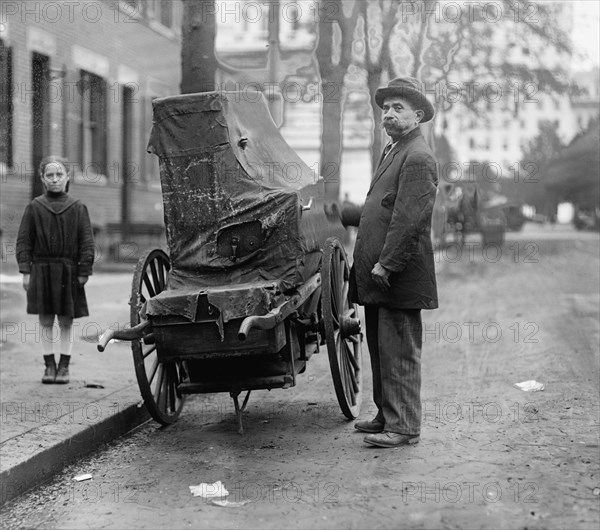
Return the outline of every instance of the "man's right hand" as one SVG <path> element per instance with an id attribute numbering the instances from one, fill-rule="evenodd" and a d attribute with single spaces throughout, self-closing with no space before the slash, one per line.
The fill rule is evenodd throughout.
<path id="1" fill-rule="evenodd" d="M 23 288 L 27 291 L 29 287 L 30 281 L 30 274 L 23 274 Z"/>
<path id="2" fill-rule="evenodd" d="M 371 276 L 373 280 L 379 288 L 380 290 L 384 292 L 390 289 L 390 285 L 389 278 L 391 273 L 381 265 L 377 262 L 371 272 Z"/>

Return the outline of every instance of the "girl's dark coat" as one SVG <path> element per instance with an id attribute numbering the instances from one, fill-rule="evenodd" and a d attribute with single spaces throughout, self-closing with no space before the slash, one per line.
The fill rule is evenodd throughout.
<path id="1" fill-rule="evenodd" d="M 17 259 L 20 273 L 31 274 L 29 288 L 27 292 L 27 312 L 31 314 L 53 314 L 72 317 L 80 317 L 89 315 L 84 288 L 79 284 L 77 276 L 91 276 L 94 259 L 94 245 L 92 228 L 86 206 L 78 200 L 68 197 L 55 212 L 50 201 L 46 196 L 39 196 L 28 205 L 24 213 L 19 230 L 16 247 Z"/>

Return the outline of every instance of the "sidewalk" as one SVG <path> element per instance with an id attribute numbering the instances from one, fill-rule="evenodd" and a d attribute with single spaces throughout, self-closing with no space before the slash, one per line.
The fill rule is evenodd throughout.
<path id="1" fill-rule="evenodd" d="M 25 314 L 25 295 L 19 274 L 5 269 L 0 277 L 1 302 L 0 381 L 1 426 L 0 433 L 0 465 L 1 505 L 46 480 L 65 466 L 83 455 L 120 436 L 148 419 L 148 415 L 142 403 L 135 375 L 129 343 L 111 343 L 104 353 L 99 353 L 93 340 L 100 331 L 115 323 L 126 324 L 129 319 L 129 297 L 132 272 L 113 274 L 101 272 L 93 275 L 86 286 L 90 317 L 75 319 L 75 343 L 73 347 L 69 385 L 41 385 L 41 379 L 44 369 L 37 316 Z"/>

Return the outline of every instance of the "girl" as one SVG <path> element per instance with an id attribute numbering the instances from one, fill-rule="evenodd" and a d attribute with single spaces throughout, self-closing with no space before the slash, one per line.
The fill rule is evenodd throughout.
<path id="1" fill-rule="evenodd" d="M 73 342 L 72 318 L 89 316 L 84 286 L 92 272 L 94 257 L 94 246 L 92 229 L 86 205 L 68 195 L 69 183 L 69 165 L 66 159 L 56 156 L 48 156 L 41 161 L 39 172 L 46 194 L 37 197 L 26 207 L 18 233 L 16 255 L 20 271 L 23 275 L 23 285 L 27 293 L 27 314 L 38 314 L 41 331 L 40 335 L 44 354 L 45 370 L 42 383 L 66 384 L 70 381 L 68 368 Z M 54 355 L 54 345 L 57 341 L 60 345 L 60 359 L 57 367 Z M 55 315 L 58 320 L 59 341 L 54 340 L 54 329 Z"/>

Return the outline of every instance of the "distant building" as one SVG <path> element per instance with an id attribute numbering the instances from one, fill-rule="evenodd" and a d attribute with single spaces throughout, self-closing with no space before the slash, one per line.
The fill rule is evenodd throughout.
<path id="1" fill-rule="evenodd" d="M 275 121 L 290 144 L 297 149 L 318 149 L 320 121 L 318 69 L 314 56 L 314 47 L 316 39 L 316 2 L 300 2 L 281 0 L 278 5 L 274 2 L 257 2 L 250 0 L 220 0 L 215 3 L 217 32 L 215 47 L 220 66 L 216 81 L 218 89 L 241 90 L 243 95 L 250 90 L 261 90 L 270 103 L 270 110 Z"/>
<path id="2" fill-rule="evenodd" d="M 251 0 L 224 0 L 217 3 L 217 52 L 223 67 L 218 80 L 221 86 L 243 89 L 256 83 L 268 94 L 276 83 L 283 92 L 278 94 L 281 108 L 272 104 L 272 111 L 284 137 L 317 173 L 326 175 L 326 168 L 319 167 L 319 155 L 321 123 L 318 71 L 314 56 L 316 32 L 315 3 L 281 0 L 278 21 L 278 42 L 281 53 L 275 56 L 272 41 L 274 28 L 270 2 L 258 3 Z M 506 177 L 513 177 L 522 161 L 523 147 L 538 134 L 540 121 L 546 120 L 555 123 L 559 135 L 566 144 L 573 138 L 594 112 L 593 98 L 572 99 L 568 93 L 558 94 L 543 91 L 533 84 L 527 85 L 519 78 L 505 85 L 492 78 L 489 84 L 482 80 L 477 90 L 486 90 L 483 113 L 486 119 L 479 119 L 459 105 L 446 112 L 439 111 L 434 125 L 436 134 L 444 133 L 459 163 L 467 165 L 472 161 L 486 162 L 495 166 L 489 170 Z M 363 77 L 352 85 L 341 87 L 339 96 L 344 100 L 342 194 L 348 192 L 353 200 L 362 201 L 367 190 L 371 168 L 369 149 L 373 133 L 373 118 Z M 539 67 L 540 59 L 507 31 L 496 31 L 498 61 L 509 53 L 509 60 L 533 69 Z M 558 61 L 568 64 L 569 58 L 565 53 L 558 55 L 548 46 L 547 51 L 540 61 L 549 68 Z M 561 23 L 568 32 L 572 23 L 572 8 L 565 3 L 562 8 Z M 427 86 L 432 100 L 446 96 L 432 93 L 441 88 Z M 299 92 L 291 88 L 303 76 L 305 84 Z M 469 71 L 464 78 L 472 77 Z"/>
<path id="3" fill-rule="evenodd" d="M 532 84 L 530 97 L 517 96 L 521 100 L 517 106 L 514 102 L 514 93 L 510 93 L 497 102 L 489 101 L 482 120 L 470 114 L 452 111 L 438 117 L 436 128 L 447 136 L 458 161 L 465 164 L 474 161 L 494 164 L 503 176 L 514 177 L 515 165 L 522 161 L 523 148 L 538 134 L 540 121 L 549 121 L 555 124 L 557 132 L 565 146 L 580 132 L 586 128 L 591 119 L 599 115 L 599 95 L 598 68 L 589 72 L 573 74 L 571 82 L 571 94 L 553 94 L 537 91 Z"/>
<path id="4" fill-rule="evenodd" d="M 42 191 L 36 169 L 42 157 L 51 154 L 66 156 L 72 164 L 75 178 L 71 193 L 87 202 L 96 229 L 123 222 L 159 224 L 163 222 L 162 205 L 158 183 L 158 164 L 155 157 L 145 152 L 152 121 L 151 102 L 152 98 L 179 93 L 182 4 L 180 0 L 112 0 L 90 2 L 3 2 L 0 23 L 0 152 L 1 200 L 0 223 L 5 241 L 14 238 L 25 203 Z"/>
<path id="5" fill-rule="evenodd" d="M 217 0 L 216 5 L 216 19 L 217 27 L 216 50 L 220 65 L 217 81 L 217 87 L 234 90 L 260 89 L 270 101 L 271 112 L 283 136 L 313 170 L 316 176 L 327 176 L 331 168 L 321 168 L 319 153 L 321 141 L 321 105 L 323 97 L 341 98 L 344 103 L 343 150 L 341 191 L 355 201 L 362 201 L 367 191 L 371 172 L 369 148 L 372 140 L 373 124 L 368 94 L 363 83 L 355 81 L 345 87 L 334 87 L 330 93 L 322 94 L 315 52 L 318 16 L 318 1 L 279 0 L 279 16 L 275 16 L 276 2 L 256 2 L 252 0 Z"/>
<path id="6" fill-rule="evenodd" d="M 573 80 L 577 90 L 571 99 L 571 105 L 574 116 L 577 132 L 584 130 L 587 128 L 591 120 L 598 116 L 600 112 L 600 91 L 599 68 L 597 67 L 585 72 L 578 72 L 574 74 Z"/>
<path id="7" fill-rule="evenodd" d="M 459 163 L 464 164 L 474 161 L 493 165 L 499 174 L 506 177 L 514 177 L 522 158 L 524 147 L 538 134 L 540 121 L 548 121 L 555 124 L 557 133 L 564 144 L 568 144 L 598 113 L 599 98 L 598 77 L 598 67 L 589 72 L 571 72 L 565 82 L 570 86 L 561 94 L 547 91 L 532 83 L 526 83 L 519 79 L 482 80 L 477 89 L 484 93 L 484 106 L 481 119 L 465 111 L 463 107 L 455 107 L 446 113 L 439 113 L 436 122 L 436 132 L 444 134 L 450 143 Z M 532 69 L 553 68 L 559 64 L 569 65 L 572 57 L 566 52 L 558 53 L 548 45 L 541 58 L 534 54 L 522 43 L 518 44 L 508 32 L 497 31 L 495 37 L 498 41 L 498 49 L 510 63 Z M 572 31 L 573 17 L 573 6 L 563 2 L 560 7 L 562 29 L 567 32 Z M 535 42 L 538 37 L 532 33 L 530 44 L 544 50 L 543 43 Z"/>

